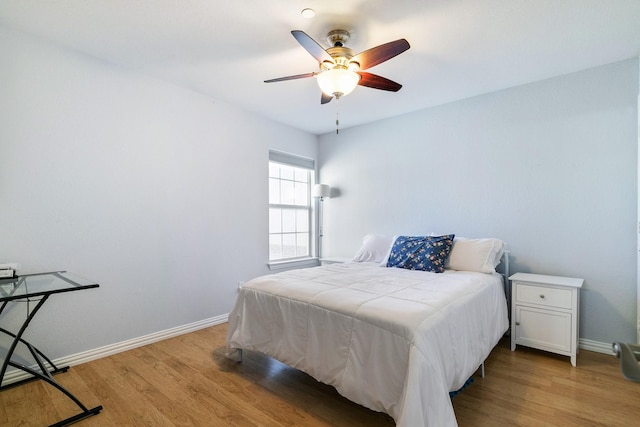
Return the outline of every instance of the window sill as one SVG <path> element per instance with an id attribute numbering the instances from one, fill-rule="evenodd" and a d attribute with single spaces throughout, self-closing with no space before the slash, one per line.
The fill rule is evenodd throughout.
<path id="1" fill-rule="evenodd" d="M 316 257 L 310 257 L 308 258 L 304 258 L 292 260 L 276 261 L 271 261 L 267 263 L 270 270 L 282 270 L 302 268 L 313 267 L 320 265 L 319 259 Z"/>
<path id="2" fill-rule="evenodd" d="M 321 265 L 334 264 L 341 264 L 350 262 L 353 259 L 346 257 L 327 257 L 325 258 L 320 258 L 320 261 Z"/>

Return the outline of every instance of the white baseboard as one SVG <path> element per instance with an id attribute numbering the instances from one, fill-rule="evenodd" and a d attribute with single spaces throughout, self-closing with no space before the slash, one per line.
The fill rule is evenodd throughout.
<path id="1" fill-rule="evenodd" d="M 227 322 L 228 320 L 228 314 L 222 315 L 188 324 L 142 336 L 132 339 L 63 357 L 52 360 L 57 367 L 77 365 L 108 356 L 140 347 L 159 341 Z M 6 374 L 2 385 L 6 385 L 31 377 L 26 372 L 16 369 Z M 38 369 L 35 364 L 31 369 Z"/>
<path id="2" fill-rule="evenodd" d="M 613 355 L 612 347 L 612 343 L 606 343 L 594 341 L 586 339 L 580 338 L 579 341 L 579 349 L 583 349 L 585 350 L 597 352 L 605 354 Z"/>

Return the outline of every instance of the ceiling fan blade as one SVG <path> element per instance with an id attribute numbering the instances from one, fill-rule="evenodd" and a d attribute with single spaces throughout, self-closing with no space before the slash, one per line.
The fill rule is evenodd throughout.
<path id="1" fill-rule="evenodd" d="M 321 99 L 321 104 L 325 104 L 330 102 L 333 98 L 333 96 L 325 94 L 326 93 L 322 92 Z"/>
<path id="2" fill-rule="evenodd" d="M 351 59 L 351 62 L 356 62 L 360 64 L 360 69 L 365 70 L 379 64 L 392 58 L 409 49 L 410 46 L 406 39 L 399 39 L 367 50 L 358 54 Z"/>
<path id="3" fill-rule="evenodd" d="M 402 85 L 384 77 L 379 76 L 371 73 L 365 72 L 357 72 L 361 77 L 360 82 L 359 80 L 358 85 L 364 86 L 376 89 L 390 91 L 395 92 L 399 91 L 402 87 Z"/>
<path id="4" fill-rule="evenodd" d="M 306 50 L 320 63 L 325 61 L 334 62 L 333 58 L 328 54 L 324 48 L 304 32 L 300 30 L 291 31 L 292 34 L 300 44 Z"/>
<path id="5" fill-rule="evenodd" d="M 298 79 L 306 78 L 315 76 L 318 73 L 314 72 L 310 72 L 312 73 L 308 73 L 302 74 L 283 77 L 267 80 L 263 81 L 266 83 L 278 82 L 283 81 Z"/>

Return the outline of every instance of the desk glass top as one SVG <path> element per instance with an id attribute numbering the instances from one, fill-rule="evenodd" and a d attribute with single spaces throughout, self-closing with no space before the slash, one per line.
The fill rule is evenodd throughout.
<path id="1" fill-rule="evenodd" d="M 30 274 L 8 279 L 0 279 L 0 302 L 5 302 L 30 297 L 49 295 L 51 294 L 78 290 L 98 287 L 98 284 L 76 275 L 66 272 L 51 272 L 53 273 Z"/>

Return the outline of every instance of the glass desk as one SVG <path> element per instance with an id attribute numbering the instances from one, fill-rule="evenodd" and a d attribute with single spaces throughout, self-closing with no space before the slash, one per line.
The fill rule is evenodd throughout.
<path id="1" fill-rule="evenodd" d="M 70 367 L 58 367 L 37 348 L 22 338 L 26 329 L 39 310 L 51 295 L 93 288 L 97 288 L 99 285 L 73 274 L 62 271 L 58 272 L 24 275 L 14 278 L 0 279 L 0 332 L 12 338 L 11 344 L 5 353 L 0 355 L 2 363 L 0 370 L 0 391 L 33 380 L 40 379 L 46 382 L 64 394 L 80 408 L 80 413 L 52 425 L 51 427 L 65 426 L 90 416 L 98 414 L 104 407 L 98 406 L 89 410 L 76 397 L 54 380 L 53 375 L 62 372 L 66 372 Z M 18 331 L 14 333 L 5 328 L 2 323 L 2 316 L 9 304 L 26 302 L 34 305 L 27 315 Z M 26 347 L 35 361 L 35 365 L 29 366 L 14 359 L 14 354 L 19 345 Z M 28 378 L 4 385 L 8 367 L 13 367 L 29 374 Z"/>

